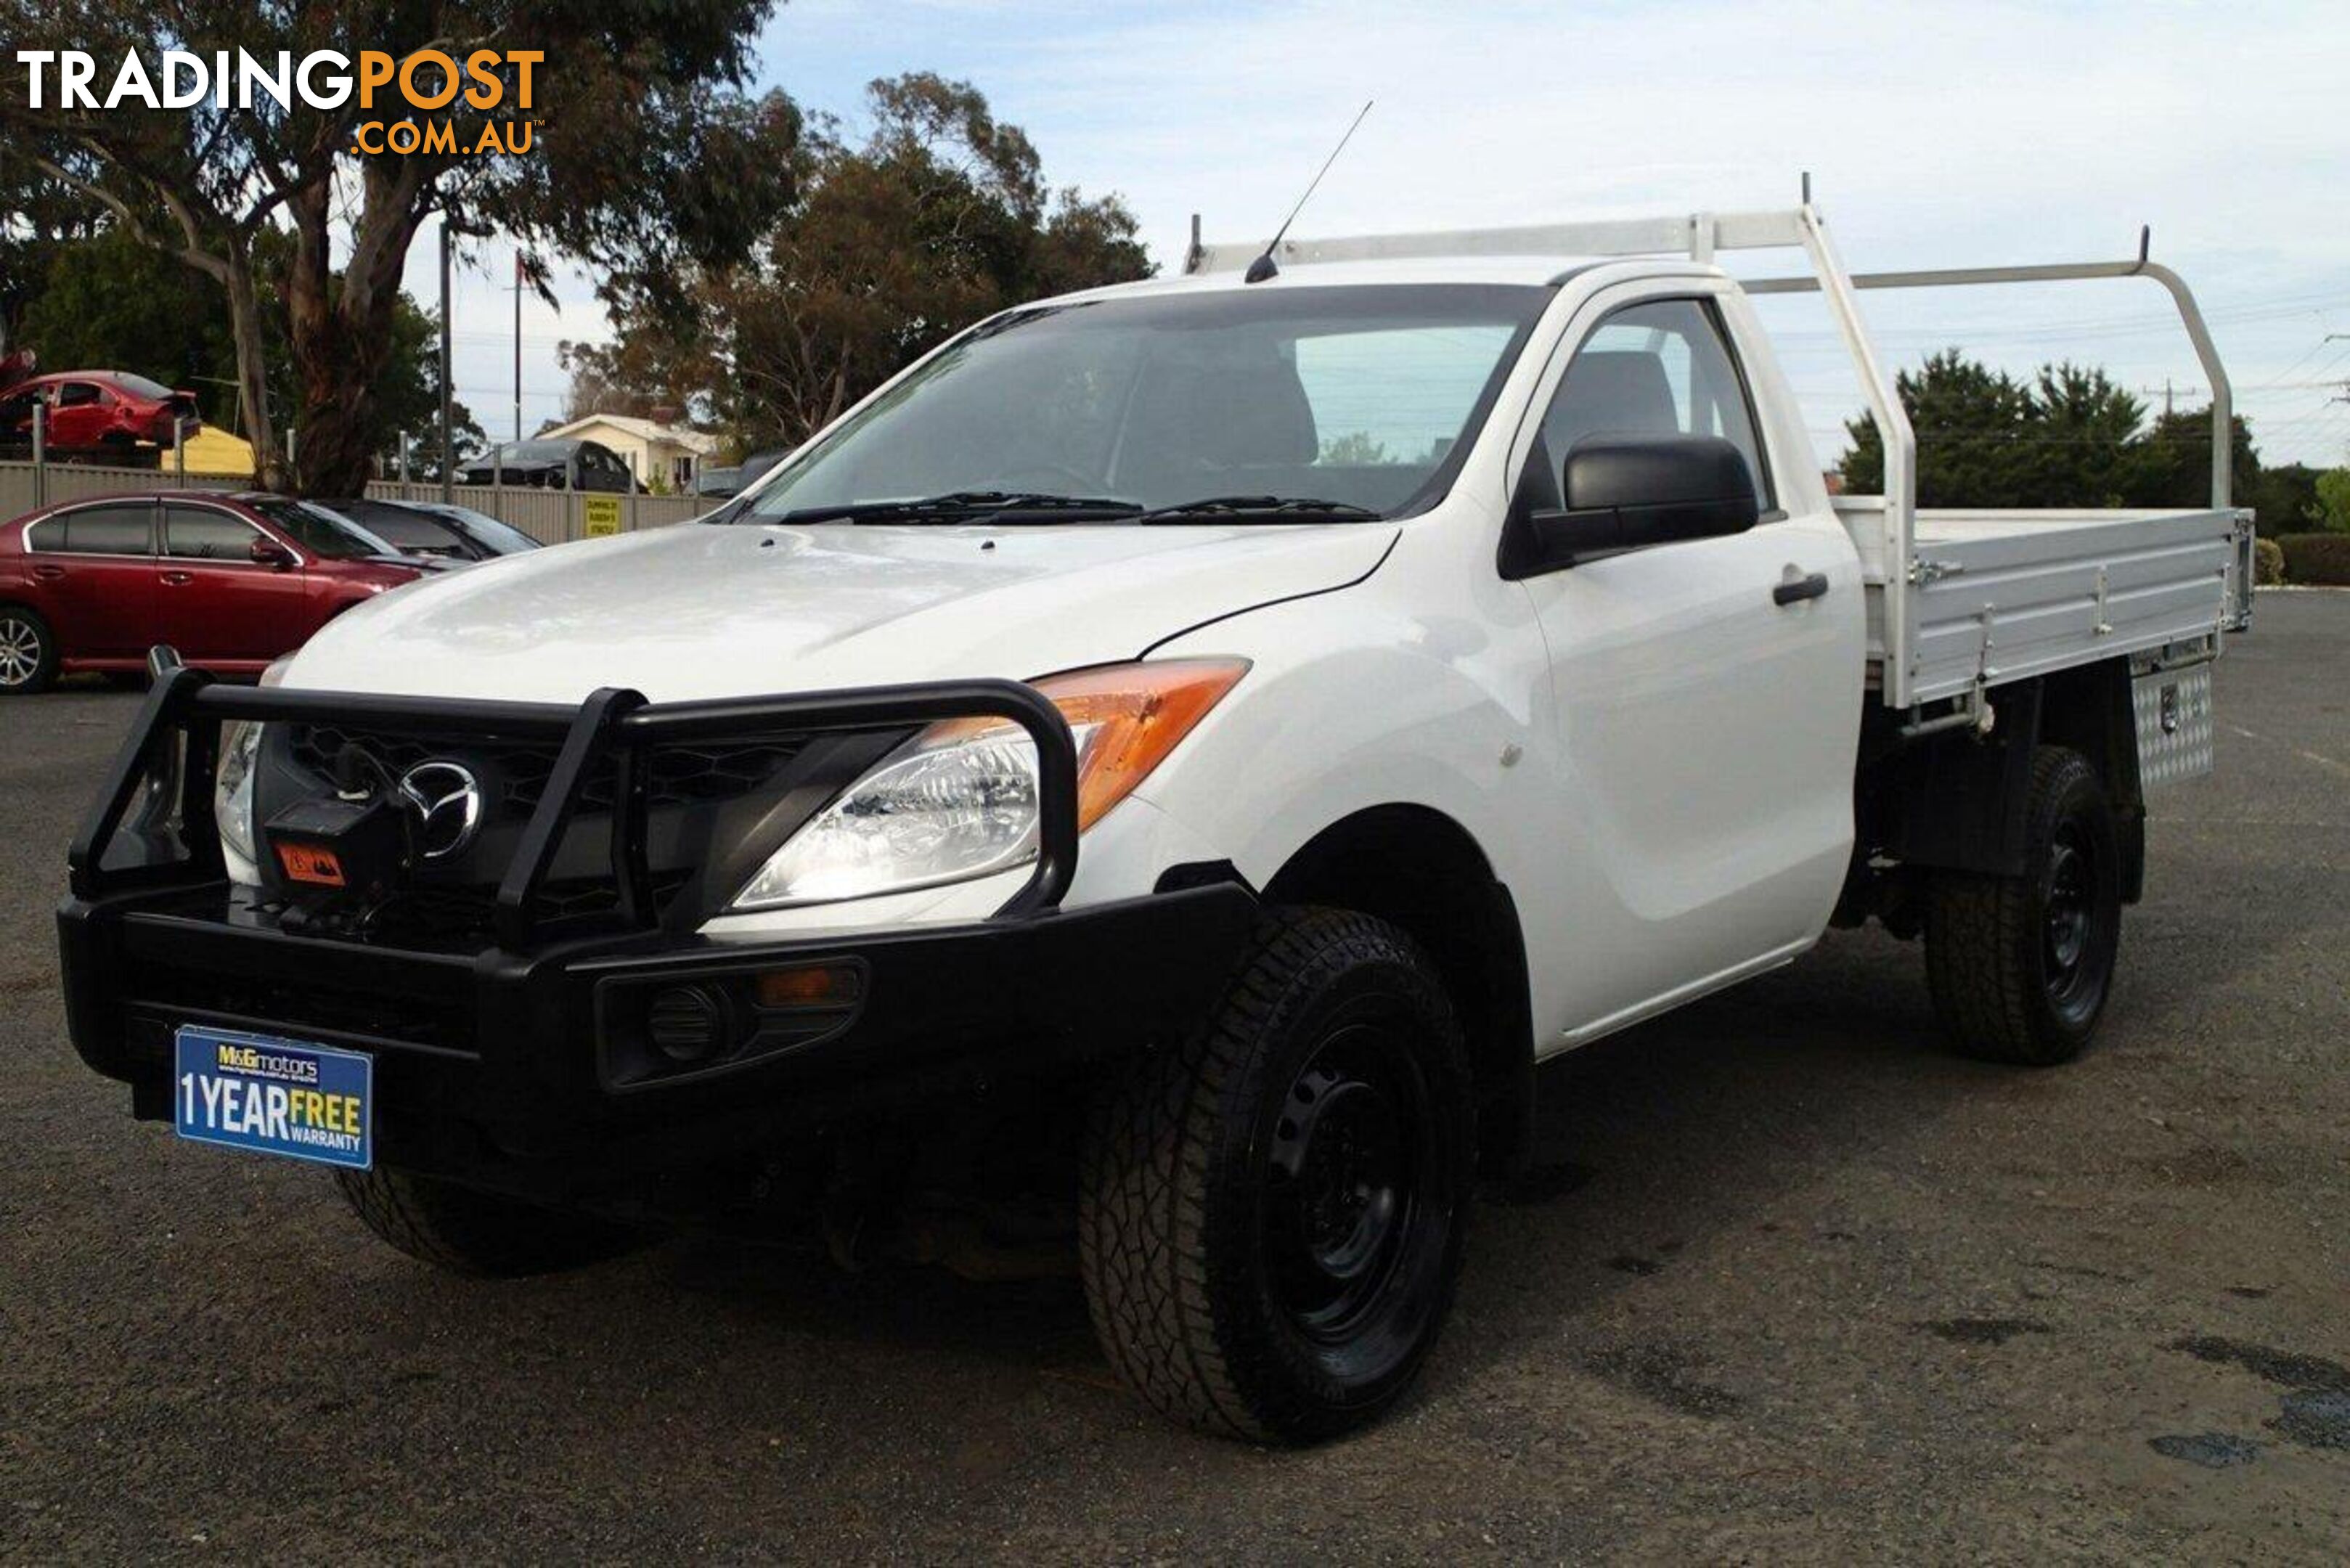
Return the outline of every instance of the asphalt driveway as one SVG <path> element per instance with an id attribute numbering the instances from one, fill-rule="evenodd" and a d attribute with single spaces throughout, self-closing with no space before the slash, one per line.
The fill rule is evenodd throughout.
<path id="1" fill-rule="evenodd" d="M 1460 1307 L 1420 1393 L 1377 1431 L 1310 1453 L 1273 1453 L 1180 1435 L 1147 1417 L 1108 1382 L 1073 1282 L 984 1287 L 912 1269 L 845 1277 L 791 1255 L 682 1241 L 575 1276 L 509 1285 L 452 1282 L 376 1245 L 309 1169 L 190 1145 L 127 1117 L 127 1093 L 84 1072 L 64 1042 L 49 920 L 67 837 L 133 700 L 96 687 L 0 706 L 0 1554 L 26 1557 L 901 1557 L 1782 1560 L 2045 1558 L 2344 1561 L 2350 1540 L 2350 594 L 2271 593 L 2220 668 L 2220 771 L 2157 800 L 2147 899 L 2127 921 L 2119 990 L 2100 1049 L 2069 1070 L 2019 1073 L 1952 1060 L 1937 1046 L 1917 951 L 1873 933 L 1837 936 L 1794 968 L 1586 1052 L 1546 1078 L 1547 1183 L 1481 1210 Z"/>

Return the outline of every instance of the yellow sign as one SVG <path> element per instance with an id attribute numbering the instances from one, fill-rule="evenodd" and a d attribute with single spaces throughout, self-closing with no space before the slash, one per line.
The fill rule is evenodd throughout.
<path id="1" fill-rule="evenodd" d="M 622 506 L 620 498 L 615 495 L 590 495 L 582 497 L 584 514 L 584 535 L 588 537 L 600 537 L 616 535 L 622 532 Z"/>

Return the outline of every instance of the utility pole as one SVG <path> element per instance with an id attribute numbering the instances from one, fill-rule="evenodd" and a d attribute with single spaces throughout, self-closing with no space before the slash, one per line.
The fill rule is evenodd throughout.
<path id="1" fill-rule="evenodd" d="M 518 444 L 524 438 L 522 413 L 522 336 L 524 267 L 523 252 L 517 246 L 515 261 L 514 413 L 515 440 Z"/>
<path id="2" fill-rule="evenodd" d="M 453 460 L 452 425 L 451 324 L 451 286 L 453 214 L 444 209 L 441 216 L 440 244 L 439 431 L 442 498 L 444 504 L 453 503 Z"/>

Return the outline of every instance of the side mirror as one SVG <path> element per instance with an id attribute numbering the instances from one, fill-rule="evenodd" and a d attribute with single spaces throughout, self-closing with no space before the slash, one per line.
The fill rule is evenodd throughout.
<path id="1" fill-rule="evenodd" d="M 1596 556 L 1658 545 L 1733 535 L 1751 529 L 1762 511 L 1752 474 L 1738 447 L 1718 437 L 1598 437 L 1577 444 L 1564 460 L 1562 476 L 1563 508 L 1528 513 L 1520 576 L 1572 566 Z"/>
<path id="2" fill-rule="evenodd" d="M 250 545 L 249 556 L 255 563 L 280 570 L 290 568 L 295 563 L 295 556 L 286 547 L 272 539 L 256 536 Z"/>

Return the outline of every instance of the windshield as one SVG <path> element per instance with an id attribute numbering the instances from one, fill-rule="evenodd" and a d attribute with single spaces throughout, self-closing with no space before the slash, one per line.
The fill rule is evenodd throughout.
<path id="1" fill-rule="evenodd" d="M 540 540 L 498 519 L 473 509 L 452 504 L 429 504 L 423 508 L 473 536 L 481 545 L 496 554 L 515 554 L 541 547 Z"/>
<path id="2" fill-rule="evenodd" d="M 403 506 L 368 500 L 340 500 L 324 504 L 338 516 L 355 523 L 369 533 L 404 551 L 468 555 L 464 542 L 453 529 L 436 516 Z"/>
<path id="3" fill-rule="evenodd" d="M 1240 289 L 1040 306 L 1003 317 L 968 335 L 812 447 L 726 520 L 756 523 L 838 508 L 968 493 L 1110 498 L 1152 511 L 1225 496 L 1336 503 L 1393 516 L 1439 498 L 1531 324 L 1552 296 L 1546 287 L 1473 286 L 1374 286 Z"/>
<path id="4" fill-rule="evenodd" d="M 322 507 L 284 498 L 251 497 L 244 503 L 308 553 L 320 557 L 346 559 L 400 554 L 391 545 L 352 522 Z"/>
<path id="5" fill-rule="evenodd" d="M 575 443 L 561 441 L 529 441 L 504 443 L 474 461 L 474 466 L 486 466 L 494 462 L 560 462 L 568 458 L 575 449 Z"/>
<path id="6" fill-rule="evenodd" d="M 119 386 L 138 397 L 149 400 L 165 400 L 174 396 L 172 389 L 146 378 L 126 372 L 116 372 L 114 379 Z"/>

